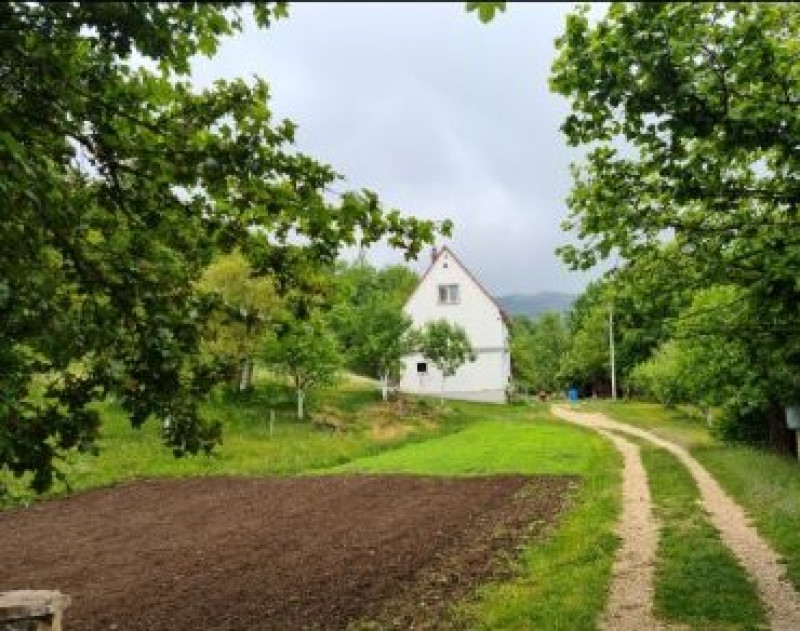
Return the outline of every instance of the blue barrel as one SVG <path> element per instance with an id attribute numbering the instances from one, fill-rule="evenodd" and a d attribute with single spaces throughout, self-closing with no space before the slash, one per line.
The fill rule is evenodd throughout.
<path id="1" fill-rule="evenodd" d="M 578 400 L 579 393 L 577 388 L 570 388 L 568 391 L 568 398 L 570 402 L 577 402 Z"/>

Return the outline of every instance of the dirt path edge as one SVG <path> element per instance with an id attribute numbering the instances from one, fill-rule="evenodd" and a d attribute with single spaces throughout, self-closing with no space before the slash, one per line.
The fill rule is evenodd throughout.
<path id="1" fill-rule="evenodd" d="M 761 536 L 751 523 L 743 508 L 728 496 L 719 484 L 697 460 L 685 449 L 646 430 L 615 421 L 601 414 L 581 413 L 554 405 L 552 411 L 559 418 L 599 431 L 611 431 L 620 432 L 646 440 L 670 452 L 686 467 L 694 479 L 700 492 L 702 506 L 708 512 L 712 522 L 719 532 L 721 537 L 756 583 L 772 629 L 776 631 L 797 631 L 800 627 L 800 595 L 788 579 L 779 555 Z"/>

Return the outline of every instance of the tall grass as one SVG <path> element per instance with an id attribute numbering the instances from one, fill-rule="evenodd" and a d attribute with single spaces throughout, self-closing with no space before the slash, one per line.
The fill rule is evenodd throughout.
<path id="1" fill-rule="evenodd" d="M 770 542 L 785 561 L 787 574 L 797 590 L 800 591 L 800 466 L 797 461 L 746 446 L 716 446 L 698 448 L 692 452 L 720 482 L 726 491 L 746 509 L 760 533 Z"/>

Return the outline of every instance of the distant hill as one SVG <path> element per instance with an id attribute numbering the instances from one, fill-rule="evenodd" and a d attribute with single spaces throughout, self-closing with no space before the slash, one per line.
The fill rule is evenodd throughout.
<path id="1" fill-rule="evenodd" d="M 535 317 L 547 311 L 565 312 L 569 311 L 577 296 L 572 294 L 545 291 L 533 294 L 513 294 L 496 297 L 503 310 L 511 316 L 520 315 Z"/>

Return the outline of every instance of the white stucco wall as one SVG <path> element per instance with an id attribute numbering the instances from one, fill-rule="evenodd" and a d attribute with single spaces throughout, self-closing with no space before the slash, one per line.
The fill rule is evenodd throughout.
<path id="1" fill-rule="evenodd" d="M 427 322 L 439 319 L 445 319 L 464 328 L 476 353 L 476 361 L 465 364 L 452 376 L 444 381 L 444 395 L 449 398 L 504 402 L 510 374 L 510 358 L 507 329 L 501 313 L 495 302 L 488 296 L 449 250 L 444 248 L 404 307 L 405 311 L 412 319 L 415 327 L 420 328 Z M 429 362 L 419 355 L 406 357 L 404 370 L 399 384 L 402 391 L 411 393 L 439 395 L 442 391 L 441 373 Z M 459 285 L 459 300 L 457 304 L 442 304 L 439 300 L 439 285 Z M 420 375 L 416 369 L 419 362 L 427 362 L 427 375 Z"/>

